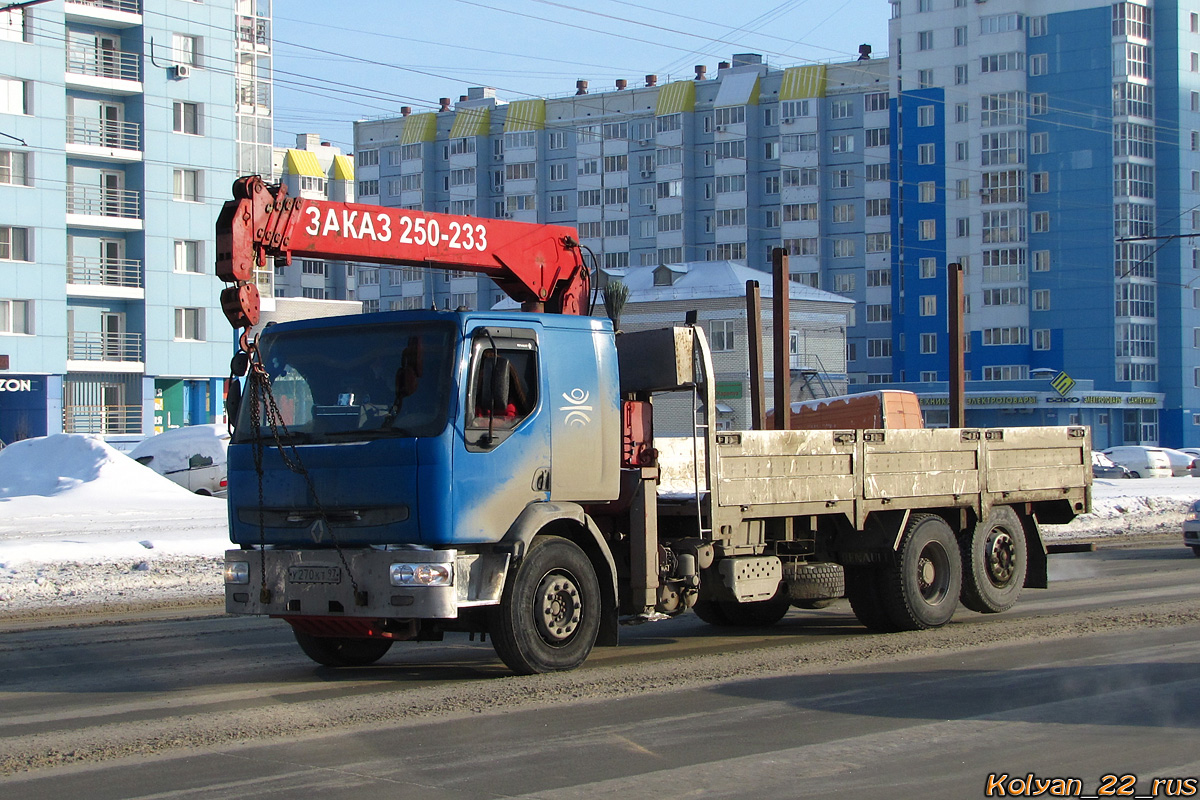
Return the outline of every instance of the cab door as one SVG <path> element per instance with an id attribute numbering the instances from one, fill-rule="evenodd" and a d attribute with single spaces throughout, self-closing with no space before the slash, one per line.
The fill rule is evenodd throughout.
<path id="1" fill-rule="evenodd" d="M 453 461 L 453 540 L 482 542 L 499 540 L 530 502 L 548 500 L 550 485 L 550 435 L 549 414 L 545 412 L 544 370 L 540 359 L 538 331 L 534 328 L 489 326 L 477 328 L 468 338 L 468 367 L 462 393 L 462 436 L 458 439 Z"/>

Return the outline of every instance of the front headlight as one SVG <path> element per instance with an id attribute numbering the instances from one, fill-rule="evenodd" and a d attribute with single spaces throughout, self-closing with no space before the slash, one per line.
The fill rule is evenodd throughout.
<path id="1" fill-rule="evenodd" d="M 250 576 L 248 562 L 240 561 L 231 561 L 225 563 L 224 572 L 224 580 L 226 584 L 244 585 L 249 583 Z"/>
<path id="2" fill-rule="evenodd" d="M 1200 518 L 1200 512 L 1194 511 L 1189 511 L 1185 516 L 1185 521 L 1194 521 Z"/>
<path id="3" fill-rule="evenodd" d="M 394 586 L 453 586 L 453 565 L 448 563 L 397 563 L 391 565 L 389 571 L 390 583 Z"/>

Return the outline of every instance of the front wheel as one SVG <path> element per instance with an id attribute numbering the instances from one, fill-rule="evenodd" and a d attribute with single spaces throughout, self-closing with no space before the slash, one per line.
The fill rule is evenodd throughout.
<path id="1" fill-rule="evenodd" d="M 589 655 L 597 637 L 602 610 L 599 584 L 593 565 L 584 552 L 573 542 L 557 536 L 539 536 L 534 539 L 525 557 L 506 582 L 500 604 L 491 610 L 489 626 L 494 648 L 501 659 L 515 673 L 524 675 L 573 669 L 581 665 Z"/>
<path id="2" fill-rule="evenodd" d="M 955 536 L 944 518 L 931 514 L 912 515 L 899 549 L 892 562 L 884 568 L 882 598 L 890 619 L 898 630 L 920 630 L 940 627 L 948 623 L 957 607 L 962 583 L 962 561 Z"/>
<path id="3" fill-rule="evenodd" d="M 325 666 L 336 667 L 350 667 L 365 666 L 375 663 L 387 653 L 393 643 L 392 639 L 368 638 L 329 637 L 313 636 L 294 629 L 295 637 L 302 651 L 314 661 Z"/>
<path id="4" fill-rule="evenodd" d="M 998 613 L 1009 609 L 1015 604 L 1024 585 L 1027 565 L 1027 545 L 1023 527 L 1017 514 L 1010 506 L 995 506 L 986 519 L 980 521 L 962 541 L 963 580 L 960 600 L 965 607 L 980 613 Z"/>

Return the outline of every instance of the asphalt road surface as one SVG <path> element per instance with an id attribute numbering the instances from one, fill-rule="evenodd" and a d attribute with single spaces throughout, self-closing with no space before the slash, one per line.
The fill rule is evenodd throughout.
<path id="1" fill-rule="evenodd" d="M 1052 589 L 1027 592 L 1013 612 L 987 617 L 963 611 L 943 630 L 882 636 L 864 633 L 843 603 L 822 612 L 793 612 L 774 628 L 731 634 L 705 626 L 693 615 L 624 629 L 622 647 L 598 649 L 583 669 L 560 675 L 511 677 L 486 645 L 461 638 L 438 644 L 399 644 L 375 667 L 339 671 L 315 666 L 300 653 L 284 623 L 202 614 L 55 627 L 10 625 L 0 637 L 0 797 L 16 798 L 410 798 L 843 797 L 952 798 L 1050 795 L 1057 788 L 1078 796 L 1200 796 L 1200 561 L 1178 543 L 1052 556 Z"/>

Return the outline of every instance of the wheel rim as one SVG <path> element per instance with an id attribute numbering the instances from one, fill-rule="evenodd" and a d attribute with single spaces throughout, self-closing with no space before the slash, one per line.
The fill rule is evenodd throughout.
<path id="1" fill-rule="evenodd" d="M 536 597 L 535 621 L 540 635 L 549 644 L 559 646 L 566 644 L 578 630 L 582 619 L 583 611 L 582 595 L 573 576 L 568 573 L 556 571 L 545 575 L 539 584 Z"/>
<path id="2" fill-rule="evenodd" d="M 951 578 L 949 560 L 946 550 L 938 542 L 930 542 L 921 551 L 917 566 L 917 583 L 921 595 L 928 604 L 936 605 L 947 597 Z"/>
<path id="3" fill-rule="evenodd" d="M 996 587 L 1005 587 L 1012 581 L 1016 566 L 1016 545 L 1011 533 L 1001 527 L 991 532 L 986 542 L 986 571 L 989 581 Z"/>

